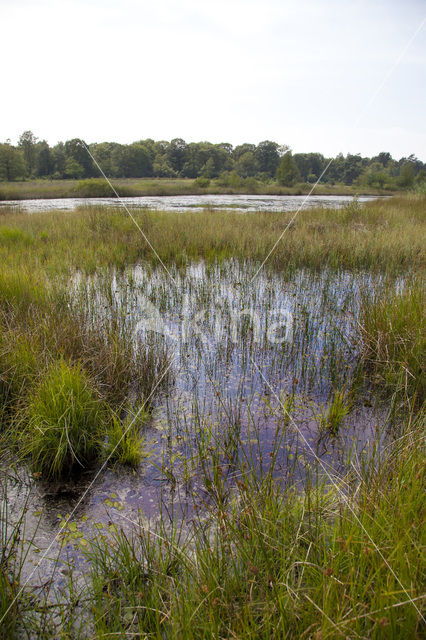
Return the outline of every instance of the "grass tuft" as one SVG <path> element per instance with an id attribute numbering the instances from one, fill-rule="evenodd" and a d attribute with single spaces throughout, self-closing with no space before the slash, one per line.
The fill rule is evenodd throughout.
<path id="1" fill-rule="evenodd" d="M 98 397 L 91 383 L 79 365 L 71 365 L 62 360 L 53 365 L 39 385 L 32 393 L 28 404 L 23 451 L 30 459 L 33 470 L 51 478 L 57 478 L 68 475 L 77 465 L 82 469 L 95 458 L 99 452 L 99 437 L 106 417 L 105 406 Z"/>
<path id="2" fill-rule="evenodd" d="M 352 411 L 352 400 L 344 390 L 335 390 L 332 395 L 330 402 L 325 410 L 323 407 L 318 417 L 320 429 L 329 433 L 334 436 L 337 436 L 346 416 Z"/>
<path id="3" fill-rule="evenodd" d="M 117 415 L 113 415 L 107 429 L 106 438 L 106 444 L 104 448 L 104 455 L 111 462 L 132 467 L 136 467 L 147 454 L 144 449 L 144 438 L 140 434 L 141 428 L 147 419 L 148 415 L 143 409 L 135 415 L 129 414 L 126 420 L 122 421 Z"/>

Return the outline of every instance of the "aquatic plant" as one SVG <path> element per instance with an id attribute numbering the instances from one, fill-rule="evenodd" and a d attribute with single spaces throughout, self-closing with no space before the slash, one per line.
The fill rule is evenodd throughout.
<path id="1" fill-rule="evenodd" d="M 147 633 L 154 638 L 172 637 L 205 638 L 228 636 L 242 638 L 267 637 L 297 639 L 305 636 L 315 638 L 369 636 L 379 638 L 421 637 L 422 585 L 420 559 L 423 531 L 421 511 L 421 485 L 424 478 L 423 449 L 418 437 L 424 426 L 419 422 L 409 425 L 403 440 L 391 446 L 384 457 L 359 470 L 361 481 L 354 484 L 349 476 L 331 486 L 321 482 L 307 483 L 303 492 L 290 488 L 284 491 L 267 475 L 259 488 L 248 465 L 233 500 L 211 504 L 208 519 L 201 514 L 186 533 L 176 524 L 170 526 L 165 515 L 153 530 L 140 521 L 130 533 L 114 526 L 108 536 L 103 535 L 94 540 L 86 553 L 92 567 L 85 593 L 91 593 L 93 618 L 98 636 Z M 210 480 L 220 484 L 220 476 Z"/>
<path id="2" fill-rule="evenodd" d="M 319 426 L 322 431 L 326 431 L 335 436 L 337 435 L 346 417 L 352 410 L 353 398 L 343 389 L 337 389 L 333 391 L 329 404 L 326 408 L 323 407 L 318 415 Z"/>
<path id="3" fill-rule="evenodd" d="M 109 462 L 135 467 L 139 464 L 142 459 L 148 455 L 144 448 L 144 438 L 141 434 L 141 429 L 145 423 L 148 417 L 148 412 L 142 407 L 135 413 L 129 412 L 126 419 L 122 420 L 115 413 L 112 417 L 105 429 L 105 433 L 106 441 L 103 446 L 104 450 L 104 456 Z"/>
<path id="4" fill-rule="evenodd" d="M 99 438 L 106 419 L 105 407 L 87 376 L 79 365 L 73 365 L 61 360 L 53 365 L 30 396 L 26 414 L 23 418 L 23 454 L 29 457 L 33 471 L 42 473 L 45 477 L 56 478 L 68 475 L 78 466 L 82 470 L 100 454 Z"/>
<path id="5" fill-rule="evenodd" d="M 370 379 L 379 391 L 385 394 L 396 394 L 399 401 L 420 406 L 424 403 L 426 395 L 426 384 L 424 366 L 426 359 L 425 302 L 424 284 L 421 278 L 414 278 L 398 291 L 390 287 L 380 294 L 376 293 L 373 297 L 364 296 L 362 301 L 359 328 L 361 347 L 361 357 L 366 371 Z"/>

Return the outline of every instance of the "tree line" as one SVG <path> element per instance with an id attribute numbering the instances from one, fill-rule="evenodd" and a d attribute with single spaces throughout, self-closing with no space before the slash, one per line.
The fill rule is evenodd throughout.
<path id="1" fill-rule="evenodd" d="M 288 146 L 267 140 L 256 144 L 245 143 L 234 147 L 228 143 L 193 142 L 187 144 L 181 137 L 168 141 L 142 140 L 128 144 L 109 142 L 94 143 L 86 145 L 107 176 L 114 178 L 187 178 L 205 180 L 216 179 L 224 184 L 250 178 L 265 183 L 275 180 L 283 186 L 292 186 L 298 183 L 315 183 L 318 179 L 321 183 L 369 186 L 379 188 L 408 188 L 426 180 L 426 164 L 412 155 L 397 160 L 385 151 L 371 158 L 363 157 L 359 154 L 337 155 L 327 169 L 330 159 L 319 153 L 292 153 Z M 30 131 L 25 131 L 19 138 L 17 146 L 7 141 L 0 145 L 0 180 L 9 181 L 38 178 L 57 179 L 80 179 L 100 176 L 98 170 L 80 139 L 73 139 L 51 146 L 44 140 L 40 140 Z"/>

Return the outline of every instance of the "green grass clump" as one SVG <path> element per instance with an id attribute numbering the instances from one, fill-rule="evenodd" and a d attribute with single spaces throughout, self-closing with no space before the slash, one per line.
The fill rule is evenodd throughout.
<path id="1" fill-rule="evenodd" d="M 114 415 L 108 425 L 106 436 L 107 441 L 104 450 L 104 454 L 107 460 L 122 465 L 126 465 L 132 467 L 136 467 L 147 454 L 144 450 L 144 439 L 140 434 L 140 429 L 147 418 L 147 413 L 142 410 L 134 416 L 130 413 L 126 420 L 122 421 L 118 416 Z"/>
<path id="2" fill-rule="evenodd" d="M 321 430 L 329 432 L 331 435 L 336 436 L 345 418 L 352 411 L 352 400 L 344 390 L 335 390 L 332 395 L 330 402 L 327 409 L 322 409 L 319 415 L 319 425 Z"/>
<path id="3" fill-rule="evenodd" d="M 28 390 L 32 385 L 34 381 L 41 373 L 43 369 L 42 359 L 38 344 L 28 335 L 2 329 L 0 325 L 0 428 L 7 427 L 11 415 L 22 407 Z"/>
<path id="4" fill-rule="evenodd" d="M 113 191 L 107 182 L 103 179 L 86 179 L 78 182 L 73 189 L 75 196 L 82 197 L 116 197 Z"/>
<path id="5" fill-rule="evenodd" d="M 31 236 L 20 229 L 16 228 L 10 228 L 4 226 L 0 228 L 0 247 L 11 246 L 18 244 L 29 245 L 32 240 Z"/>
<path id="6" fill-rule="evenodd" d="M 104 404 L 100 400 L 87 376 L 79 365 L 72 365 L 62 360 L 52 365 L 46 376 L 32 393 L 29 399 L 26 419 L 27 423 L 24 436 L 24 452 L 30 459 L 33 470 L 42 473 L 45 477 L 54 478 L 62 477 L 69 473 L 77 466 L 83 468 L 99 454 L 100 447 L 99 440 L 106 416 Z"/>
<path id="7" fill-rule="evenodd" d="M 398 292 L 389 288 L 385 294 L 376 295 L 373 299 L 364 298 L 361 309 L 360 328 L 362 344 L 361 354 L 364 365 L 372 380 L 385 394 L 393 394 L 409 403 L 413 401 L 420 407 L 425 400 L 426 388 L 424 365 L 426 358 L 425 300 L 424 283 L 418 278 Z"/>
<path id="8" fill-rule="evenodd" d="M 27 309 L 32 305 L 42 306 L 47 301 L 48 293 L 46 284 L 40 274 L 32 273 L 28 270 L 22 264 L 20 268 L 9 269 L 5 268 L 0 271 L 0 308 L 6 310 L 12 306 L 22 309 Z"/>

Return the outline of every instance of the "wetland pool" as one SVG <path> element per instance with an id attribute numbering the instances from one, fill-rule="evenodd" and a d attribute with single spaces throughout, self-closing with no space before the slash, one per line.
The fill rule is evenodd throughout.
<path id="1" fill-rule="evenodd" d="M 326 196 L 312 195 L 308 198 L 304 196 L 220 195 L 190 195 L 186 196 L 147 196 L 112 198 L 66 198 L 15 200 L 0 201 L 0 212 L 3 207 L 14 207 L 29 213 L 57 210 L 72 210 L 78 207 L 96 205 L 117 206 L 123 203 L 130 208 L 146 208 L 152 210 L 158 210 L 182 212 L 197 209 L 214 209 L 252 212 L 257 211 L 291 211 L 303 206 L 304 208 L 322 206 L 329 208 L 339 208 L 353 201 L 355 196 Z M 356 199 L 361 203 L 380 198 L 380 196 L 360 196 Z"/>
<path id="2" fill-rule="evenodd" d="M 39 561 L 39 551 L 46 550 L 57 532 L 59 520 L 70 513 L 80 540 L 91 536 L 94 528 L 131 527 L 134 522 L 154 522 L 160 512 L 172 521 L 189 521 L 212 504 L 207 478 L 218 467 L 230 496 L 235 485 L 244 479 L 244 461 L 260 475 L 267 472 L 273 459 L 273 475 L 283 487 L 303 481 L 307 474 L 321 473 L 325 469 L 336 478 L 348 471 L 348 458 L 357 469 L 369 458 L 371 449 L 385 440 L 386 415 L 383 408 L 365 388 L 353 395 L 352 388 L 357 375 L 357 339 L 356 324 L 362 295 L 370 295 L 381 283 L 381 276 L 363 272 L 297 270 L 288 275 L 265 269 L 256 276 L 256 265 L 232 259 L 212 264 L 197 261 L 184 269 L 170 268 L 171 279 L 161 267 L 139 265 L 120 272 L 106 269 L 90 277 L 77 274 L 70 283 L 80 304 L 92 310 L 93 322 L 100 322 L 112 309 L 121 314 L 137 342 L 166 347 L 169 357 L 168 372 L 153 399 L 151 417 L 143 429 L 146 456 L 137 469 L 109 468 L 91 470 L 73 482 L 61 483 L 34 482 L 23 467 L 9 476 L 8 489 L 11 513 L 19 513 L 26 499 L 30 500 L 25 535 L 34 537 L 25 570 L 35 583 L 45 580 L 52 568 L 47 560 L 33 573 Z M 332 392 L 341 389 L 349 409 L 334 437 L 323 426 Z M 71 531 L 68 539 L 54 542 L 48 556 L 59 555 L 65 565 L 71 560 L 78 567 L 85 563 Z M 58 584 L 65 583 L 67 577 L 58 570 Z"/>

